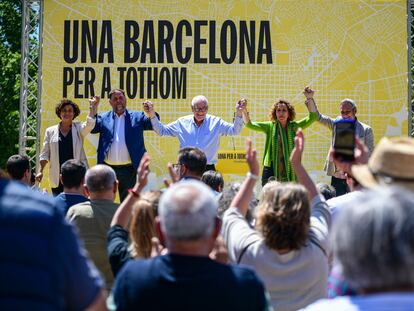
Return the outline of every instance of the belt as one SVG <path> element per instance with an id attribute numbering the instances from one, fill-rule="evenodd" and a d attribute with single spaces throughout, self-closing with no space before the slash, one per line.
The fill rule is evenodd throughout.
<path id="1" fill-rule="evenodd" d="M 104 162 L 104 164 L 109 166 L 113 168 L 128 168 L 133 166 L 132 163 L 128 164 L 118 165 L 114 165 Z"/>

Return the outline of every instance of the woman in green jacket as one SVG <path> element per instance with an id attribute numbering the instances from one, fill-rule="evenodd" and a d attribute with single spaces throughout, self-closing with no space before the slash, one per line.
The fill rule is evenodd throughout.
<path id="1" fill-rule="evenodd" d="M 297 179 L 295 173 L 292 168 L 289 159 L 291 153 L 294 147 L 294 139 L 298 128 L 306 128 L 319 118 L 317 112 L 314 102 L 308 99 L 311 99 L 314 91 L 307 86 L 303 92 L 307 99 L 305 102 L 309 112 L 308 116 L 298 121 L 294 121 L 296 113 L 294 108 L 288 101 L 281 99 L 276 102 L 272 107 L 269 114 L 270 121 L 258 122 L 252 122 L 247 112 L 243 113 L 243 119 L 247 128 L 266 133 L 266 139 L 263 162 L 262 185 L 266 184 L 270 177 L 274 177 L 279 181 L 283 182 L 296 181 Z"/>

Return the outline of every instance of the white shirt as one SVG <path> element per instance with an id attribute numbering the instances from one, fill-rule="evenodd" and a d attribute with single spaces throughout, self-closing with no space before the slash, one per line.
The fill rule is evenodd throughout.
<path id="1" fill-rule="evenodd" d="M 119 116 L 115 112 L 114 117 L 114 135 L 112 143 L 108 152 L 105 158 L 105 162 L 111 165 L 124 165 L 132 163 L 127 147 L 125 139 L 125 113 Z"/>

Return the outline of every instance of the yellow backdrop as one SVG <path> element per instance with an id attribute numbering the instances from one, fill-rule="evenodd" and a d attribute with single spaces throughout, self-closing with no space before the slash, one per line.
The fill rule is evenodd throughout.
<path id="1" fill-rule="evenodd" d="M 407 6 L 406 1 L 222 1 L 159 1 L 155 0 L 103 1 L 44 0 L 41 136 L 47 127 L 58 123 L 53 107 L 65 95 L 79 104 L 82 110 L 81 119 L 85 119 L 88 106 L 85 96 L 91 94 L 91 84 L 95 94 L 100 95 L 102 90 L 109 87 L 119 87 L 123 76 L 124 87 L 129 90 L 128 108 L 140 110 L 143 99 L 150 98 L 165 124 L 191 112 L 190 103 L 193 96 L 203 93 L 209 100 L 209 113 L 219 116 L 228 121 L 232 121 L 235 104 L 240 97 L 248 98 L 248 108 L 252 120 L 266 120 L 270 106 L 279 96 L 294 103 L 299 119 L 306 115 L 302 90 L 308 84 L 316 90 L 315 98 L 322 113 L 335 117 L 339 111 L 339 101 L 344 98 L 354 98 L 358 107 L 358 119 L 373 126 L 376 142 L 383 136 L 406 135 L 408 127 L 407 36 Z M 306 147 L 304 162 L 316 181 L 327 180 L 322 170 L 331 137 L 329 130 L 315 123 L 305 131 Z M 151 185 L 159 184 L 167 173 L 166 162 L 175 162 L 179 144 L 177 138 L 161 137 L 148 131 L 145 135 L 147 149 L 152 158 Z M 251 136 L 261 158 L 265 140 L 264 134 L 243 128 L 241 136 L 221 138 L 221 154 L 243 152 L 245 137 Z M 237 179 L 244 170 L 243 162 L 227 159 L 217 166 L 229 174 L 228 179 Z M 85 147 L 91 164 L 96 164 L 97 135 L 89 135 Z M 107 99 L 103 97 L 99 109 L 104 112 L 110 108 Z M 158 80 L 153 88 L 149 82 L 156 76 Z M 184 60 L 186 51 L 191 50 L 190 59 Z M 68 41 L 64 43 L 65 21 Z M 153 90 L 159 91 L 156 99 Z M 76 45 L 77 55 L 72 52 Z"/>

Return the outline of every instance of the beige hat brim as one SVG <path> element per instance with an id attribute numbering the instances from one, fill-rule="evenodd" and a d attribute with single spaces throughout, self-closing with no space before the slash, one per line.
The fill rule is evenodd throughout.
<path id="1" fill-rule="evenodd" d="M 363 187 L 368 188 L 372 188 L 378 185 L 377 181 L 370 171 L 368 167 L 368 165 L 363 165 L 359 164 L 361 165 L 354 165 L 351 167 L 352 173 L 352 175 Z"/>

